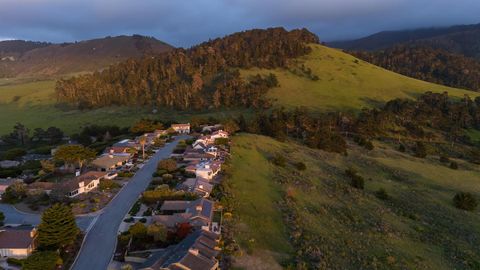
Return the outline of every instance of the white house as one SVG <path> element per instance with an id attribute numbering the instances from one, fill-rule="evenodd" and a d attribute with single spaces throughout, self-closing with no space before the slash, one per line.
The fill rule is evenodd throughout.
<path id="1" fill-rule="evenodd" d="M 68 181 L 62 183 L 60 187 L 63 191 L 65 191 L 67 196 L 71 198 L 75 197 L 81 194 L 90 192 L 92 190 L 98 187 L 100 180 L 104 178 L 108 174 L 105 172 L 93 171 L 89 171 Z"/>
<path id="2" fill-rule="evenodd" d="M 199 164 L 195 172 L 197 178 L 202 178 L 207 180 L 211 180 L 220 172 L 221 168 L 221 163 L 216 161 L 212 161 L 214 162 L 208 162 Z"/>
<path id="3" fill-rule="evenodd" d="M 225 131 L 221 130 L 220 130 L 213 132 L 211 135 L 211 136 L 213 139 L 222 138 L 227 138 L 229 137 L 229 133 Z"/>
<path id="4" fill-rule="evenodd" d="M 172 124 L 171 127 L 174 131 L 180 134 L 189 134 L 190 132 L 190 123 L 185 123 L 187 124 Z"/>

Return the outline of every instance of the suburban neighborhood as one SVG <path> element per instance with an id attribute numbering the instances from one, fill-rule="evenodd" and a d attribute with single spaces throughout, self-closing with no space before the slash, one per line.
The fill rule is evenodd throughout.
<path id="1" fill-rule="evenodd" d="M 74 245 L 80 249 L 77 255 L 68 259 L 71 269 L 82 269 L 82 252 L 88 248 L 88 236 L 93 234 L 100 219 L 112 209 L 118 210 L 115 204 L 130 187 L 134 187 L 140 196 L 130 205 L 125 205 L 130 209 L 119 223 L 117 245 L 111 251 L 114 259 L 106 261 L 108 269 L 122 269 L 129 267 L 136 269 L 219 269 L 219 242 L 221 235 L 222 209 L 210 197 L 215 187 L 221 180 L 221 168 L 229 154 L 229 134 L 221 129 L 220 125 L 213 126 L 204 133 L 191 133 L 190 123 L 182 124 L 172 124 L 169 129 L 158 129 L 130 138 L 122 139 L 106 147 L 100 154 L 96 155 L 72 141 L 52 149 L 51 155 L 46 155 L 39 161 L 51 170 L 50 174 L 28 184 L 21 178 L 0 179 L 0 190 L 2 194 L 3 208 L 14 206 L 12 212 L 21 215 L 39 216 L 44 211 L 56 207 L 59 202 L 68 204 L 81 232 Z M 9 223 L 14 220 L 7 211 L 3 216 L 4 226 L 0 231 L 0 255 L 4 258 L 1 266 L 7 269 L 16 269 L 39 248 L 38 230 L 46 220 L 45 214 L 31 223 Z M 133 183 L 137 177 L 147 186 L 143 189 Z M 43 204 L 29 201 L 32 196 L 42 198 Z M 11 161 L 1 163 L 10 166 L 22 164 Z M 158 160 L 151 159 L 154 155 Z M 65 160 L 58 164 L 59 159 Z"/>

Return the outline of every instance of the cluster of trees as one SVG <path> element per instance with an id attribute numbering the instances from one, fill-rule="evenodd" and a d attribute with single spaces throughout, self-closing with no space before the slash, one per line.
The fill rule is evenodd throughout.
<path id="1" fill-rule="evenodd" d="M 69 206 L 60 204 L 56 204 L 46 210 L 42 215 L 41 223 L 38 228 L 38 238 L 37 236 L 38 251 L 37 251 L 31 255 L 24 261 L 22 269 L 31 270 L 49 270 L 58 269 L 59 266 L 63 265 L 64 261 L 74 254 L 66 254 L 69 252 L 64 252 L 68 247 L 74 245 L 77 240 L 80 231 L 76 224 L 74 216 Z"/>
<path id="2" fill-rule="evenodd" d="M 312 51 L 307 43 L 319 43 L 318 38 L 305 29 L 288 31 L 282 28 L 272 28 L 265 30 L 252 30 L 209 41 L 188 49 L 179 49 L 153 57 L 152 56 L 137 60 L 130 60 L 111 67 L 101 72 L 58 81 L 56 87 L 57 101 L 73 104 L 80 108 L 88 108 L 112 105 L 128 105 L 141 106 L 145 105 L 169 107 L 183 110 L 240 106 L 253 106 L 260 107 L 269 105 L 264 96 L 268 89 L 279 84 L 273 74 L 265 76 L 257 75 L 246 79 L 242 78 L 238 69 L 255 67 L 264 68 L 272 68 L 285 67 L 290 59 L 304 55 Z"/>
<path id="3" fill-rule="evenodd" d="M 371 52 L 365 51 L 358 51 L 352 52 L 353 55 L 366 61 L 404 75 L 431 82 L 460 88 L 464 88 L 476 91 L 480 91 L 480 62 L 474 59 L 458 54 L 454 54 L 444 50 L 427 46 L 415 45 L 398 45 L 393 47 L 378 51 Z"/>

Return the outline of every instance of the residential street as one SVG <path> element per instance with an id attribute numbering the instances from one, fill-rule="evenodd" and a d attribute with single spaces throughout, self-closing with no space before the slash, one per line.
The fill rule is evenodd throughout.
<path id="1" fill-rule="evenodd" d="M 0 211 L 5 214 L 5 219 L 4 223 L 7 225 L 20 225 L 24 224 L 33 225 L 38 225 L 40 222 L 40 215 L 36 214 L 26 213 L 20 212 L 11 205 L 7 204 L 0 204 Z M 94 218 L 94 216 L 84 215 L 86 216 L 82 216 L 76 217 L 77 224 L 82 231 L 85 231 L 89 226 Z"/>
<path id="2" fill-rule="evenodd" d="M 124 217 L 141 194 L 148 186 L 152 178 L 152 175 L 156 168 L 158 161 L 169 157 L 179 140 L 187 138 L 186 136 L 178 136 L 175 141 L 168 144 L 157 152 L 135 175 L 113 200 L 106 206 L 89 231 L 87 235 L 80 253 L 71 269 L 78 270 L 104 270 L 108 267 L 115 249 L 118 228 Z"/>

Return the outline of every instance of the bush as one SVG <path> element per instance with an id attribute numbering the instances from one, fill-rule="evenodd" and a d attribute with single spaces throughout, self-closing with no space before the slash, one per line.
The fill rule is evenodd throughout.
<path id="1" fill-rule="evenodd" d="M 459 192 L 454 196 L 453 200 L 454 206 L 460 209 L 461 209 L 469 211 L 473 211 L 477 207 L 478 203 L 476 199 L 472 193 L 466 192 Z"/>
<path id="2" fill-rule="evenodd" d="M 305 163 L 301 162 L 297 162 L 295 165 L 296 169 L 302 171 L 306 170 L 307 167 L 306 167 Z"/>
<path id="3" fill-rule="evenodd" d="M 385 200 L 389 199 L 389 196 L 387 192 L 384 188 L 382 188 L 378 189 L 375 193 L 375 195 L 378 199 L 382 200 Z"/>
<path id="4" fill-rule="evenodd" d="M 7 263 L 12 265 L 21 266 L 23 265 L 24 260 L 10 257 L 6 259 Z"/>
<path id="5" fill-rule="evenodd" d="M 427 155 L 427 151 L 425 146 L 424 143 L 420 142 L 417 142 L 416 146 L 414 150 L 415 156 L 419 158 L 425 158 Z"/>
<path id="6" fill-rule="evenodd" d="M 228 145 L 229 141 L 229 139 L 227 138 L 216 138 L 214 142 L 215 145 Z"/>
<path id="7" fill-rule="evenodd" d="M 351 180 L 351 186 L 358 189 L 364 189 L 364 181 L 363 177 L 358 175 L 356 171 L 352 169 L 348 169 L 346 170 L 346 174 Z"/>
<path id="8" fill-rule="evenodd" d="M 141 206 L 141 201 L 139 200 L 135 202 L 135 203 L 132 207 L 129 212 L 129 214 L 133 216 L 137 214 L 140 210 Z"/>
<path id="9" fill-rule="evenodd" d="M 118 188 L 121 186 L 119 184 L 110 179 L 104 179 L 100 181 L 99 188 L 101 191 L 108 190 Z"/>
<path id="10" fill-rule="evenodd" d="M 448 157 L 444 156 L 440 156 L 440 162 L 444 163 L 448 163 L 450 161 Z"/>
<path id="11" fill-rule="evenodd" d="M 281 167 L 285 167 L 286 165 L 286 161 L 285 157 L 279 154 L 276 154 L 273 158 L 272 160 L 273 164 L 274 164 Z"/>
<path id="12" fill-rule="evenodd" d="M 354 140 L 357 144 L 367 149 L 368 150 L 373 150 L 374 148 L 374 147 L 373 143 L 369 140 L 363 137 L 355 137 Z"/>
<path id="13" fill-rule="evenodd" d="M 400 144 L 398 148 L 399 151 L 404 153 L 405 151 L 406 153 L 406 147 L 402 144 Z"/>
<path id="14" fill-rule="evenodd" d="M 8 160 L 12 160 L 17 159 L 25 155 L 26 153 L 27 152 L 23 149 L 19 148 L 14 148 L 9 150 L 8 150 L 4 153 L 3 158 L 3 159 Z"/>
<path id="15" fill-rule="evenodd" d="M 133 217 L 129 217 L 129 218 L 124 219 L 124 222 L 130 223 L 134 221 L 134 218 Z"/>
<path id="16" fill-rule="evenodd" d="M 457 162 L 453 161 L 450 163 L 450 168 L 456 170 L 458 169 L 458 165 Z"/>
<path id="17" fill-rule="evenodd" d="M 118 175 L 118 177 L 126 178 L 130 178 L 134 176 L 134 173 L 132 172 L 119 172 Z"/>
<path id="18" fill-rule="evenodd" d="M 159 170 L 164 170 L 170 173 L 171 172 L 175 171 L 177 168 L 177 162 L 173 159 L 164 159 L 159 162 L 157 166 L 157 174 Z"/>
<path id="19" fill-rule="evenodd" d="M 146 218 L 142 218 L 138 221 L 142 223 L 146 223 L 147 221 L 147 219 Z"/>

